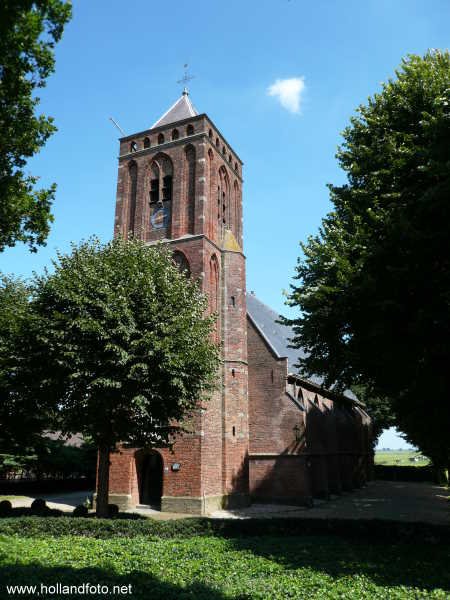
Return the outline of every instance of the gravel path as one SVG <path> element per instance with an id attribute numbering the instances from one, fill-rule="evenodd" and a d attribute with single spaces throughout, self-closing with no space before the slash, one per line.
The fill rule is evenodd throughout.
<path id="1" fill-rule="evenodd" d="M 366 519 L 380 519 L 399 520 L 407 522 L 415 521 L 446 524 L 450 525 L 450 503 L 447 499 L 450 494 L 450 489 L 425 483 L 374 481 L 362 489 L 338 497 L 334 497 L 328 501 L 316 501 L 314 507 L 309 509 L 300 507 L 290 506 L 256 504 L 244 509 L 236 511 L 217 511 L 210 515 L 214 518 L 271 518 L 278 517 Z"/>
<path id="2" fill-rule="evenodd" d="M 362 489 L 325 501 L 316 501 L 313 508 L 306 508 L 295 506 L 260 504 L 255 504 L 247 508 L 232 511 L 220 510 L 211 514 L 211 518 L 222 518 L 239 519 L 292 517 L 311 518 L 380 519 L 399 520 L 407 522 L 415 521 L 446 524 L 450 525 L 450 490 L 433 484 L 421 483 L 374 481 Z M 70 493 L 35 496 L 45 498 L 49 507 L 71 512 L 76 505 L 83 503 L 90 494 L 86 492 L 74 492 Z M 150 509 L 135 510 L 142 515 L 161 520 L 187 517 L 192 515 L 165 513 Z M 30 506 L 34 497 L 25 497 L 12 500 L 13 506 Z"/>

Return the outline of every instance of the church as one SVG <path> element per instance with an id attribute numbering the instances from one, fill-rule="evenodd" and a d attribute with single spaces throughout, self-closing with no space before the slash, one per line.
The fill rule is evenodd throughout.
<path id="1" fill-rule="evenodd" d="M 242 202 L 243 162 L 207 114 L 197 112 L 185 88 L 182 95 L 149 129 L 121 138 L 120 143 L 114 235 L 133 235 L 149 243 L 165 242 L 171 246 L 174 260 L 187 275 L 197 281 L 209 300 L 210 311 L 218 315 L 214 336 L 221 350 L 220 386 L 193 418 L 189 432 L 176 439 L 173 448 L 143 449 L 121 448 L 110 456 L 110 501 L 124 510 L 142 506 L 158 507 L 163 511 L 204 515 L 221 508 L 239 508 L 254 502 L 293 504 L 311 506 L 315 498 L 323 498 L 359 487 L 369 478 L 371 463 L 371 421 L 363 406 L 350 391 L 342 395 L 323 388 L 320 378 L 304 378 L 295 366 L 301 352 L 288 347 L 293 333 L 289 327 L 277 323 L 278 315 L 246 289 Z"/>

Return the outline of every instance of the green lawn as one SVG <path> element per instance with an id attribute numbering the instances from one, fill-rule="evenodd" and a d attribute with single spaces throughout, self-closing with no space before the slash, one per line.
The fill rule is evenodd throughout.
<path id="1" fill-rule="evenodd" d="M 449 569 L 450 545 L 379 544 L 364 542 L 353 542 L 335 537 L 280 537 L 276 536 L 223 538 L 210 536 L 164 539 L 139 536 L 128 538 L 119 536 L 102 539 L 77 536 L 39 537 L 24 537 L 17 535 L 0 535 L 0 598 L 7 598 L 6 584 L 21 585 L 79 585 L 84 583 L 131 586 L 134 593 L 115 597 L 151 600 L 222 600 L 226 598 L 281 600 L 289 599 L 375 599 L 450 598 L 450 576 Z M 93 594 L 89 598 L 105 597 Z"/>
<path id="2" fill-rule="evenodd" d="M 375 451 L 375 464 L 395 466 L 426 466 L 430 464 L 430 462 L 428 458 L 422 456 L 420 452 L 416 451 Z M 419 460 L 412 460 L 417 459 Z"/>

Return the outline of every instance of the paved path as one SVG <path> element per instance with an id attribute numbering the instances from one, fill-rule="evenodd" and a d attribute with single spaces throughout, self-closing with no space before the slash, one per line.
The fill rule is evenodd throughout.
<path id="1" fill-rule="evenodd" d="M 91 497 L 92 492 L 86 491 L 74 492 L 55 494 L 38 494 L 30 497 L 26 496 L 14 497 L 11 501 L 13 507 L 29 507 L 35 498 L 43 498 L 46 502 L 48 507 L 58 509 L 64 512 L 72 512 L 75 507 L 80 504 L 84 504 L 87 498 Z"/>
<path id="2" fill-rule="evenodd" d="M 293 517 L 309 518 L 382 519 L 399 520 L 407 522 L 416 521 L 446 524 L 450 525 L 450 503 L 447 499 L 450 495 L 450 489 L 431 484 L 421 483 L 374 481 L 364 488 L 326 501 L 316 501 L 314 507 L 309 509 L 295 506 L 255 504 L 247 508 L 233 511 L 220 510 L 211 514 L 211 518 L 224 518 L 237 519 Z M 63 494 L 41 495 L 51 508 L 56 508 L 70 513 L 76 505 L 84 503 L 90 492 L 73 492 Z M 135 512 L 159 520 L 164 520 L 189 517 L 193 515 L 166 513 L 150 509 L 130 511 Z M 34 498 L 24 497 L 12 500 L 13 506 L 29 506 Z"/>
<path id="3" fill-rule="evenodd" d="M 372 519 L 382 519 L 399 520 L 407 522 L 417 521 L 433 523 L 450 524 L 450 503 L 447 499 L 450 491 L 446 488 L 431 484 L 422 483 L 374 481 L 364 488 L 338 497 L 334 497 L 329 501 L 316 501 L 314 507 L 309 509 L 292 506 L 283 506 L 256 504 L 238 511 L 218 511 L 212 514 L 212 518 L 250 518 L 254 517 L 263 518 L 286 517 L 319 518 Z"/>

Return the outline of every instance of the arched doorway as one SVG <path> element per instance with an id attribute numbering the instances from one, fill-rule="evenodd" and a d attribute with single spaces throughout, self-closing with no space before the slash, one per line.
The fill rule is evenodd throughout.
<path id="1" fill-rule="evenodd" d="M 155 451 L 143 452 L 136 456 L 136 464 L 138 477 L 139 499 L 139 504 L 144 505 L 151 506 L 159 509 L 161 505 L 161 499 L 163 488 L 163 461 L 161 455 Z"/>

